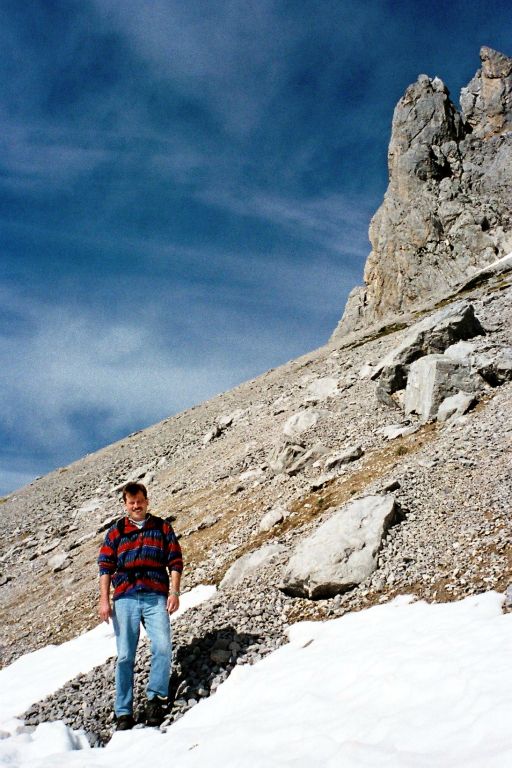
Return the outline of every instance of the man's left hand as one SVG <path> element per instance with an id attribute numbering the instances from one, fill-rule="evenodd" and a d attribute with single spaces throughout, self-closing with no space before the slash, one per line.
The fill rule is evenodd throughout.
<path id="1" fill-rule="evenodd" d="M 169 614 L 176 612 L 179 608 L 179 597 L 173 594 L 169 594 L 167 601 L 167 610 Z"/>

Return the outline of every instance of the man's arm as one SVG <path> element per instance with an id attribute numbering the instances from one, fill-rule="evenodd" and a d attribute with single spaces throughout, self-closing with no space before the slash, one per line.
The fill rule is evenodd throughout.
<path id="1" fill-rule="evenodd" d="M 167 528 L 165 532 L 167 544 L 167 564 L 170 574 L 170 588 L 167 603 L 167 609 L 169 613 L 173 613 L 178 610 L 181 578 L 181 574 L 183 569 L 183 565 L 181 548 L 175 533 L 171 525 L 167 523 Z"/>
<path id="2" fill-rule="evenodd" d="M 102 574 L 99 579 L 100 585 L 100 589 L 99 608 L 98 612 L 101 619 L 108 623 L 110 618 L 112 615 L 112 611 L 110 599 L 110 592 L 111 574 Z"/>
<path id="3" fill-rule="evenodd" d="M 118 541 L 120 536 L 117 524 L 108 530 L 99 552 L 98 563 L 100 574 L 100 592 L 98 613 L 102 620 L 108 623 L 112 613 L 112 609 L 110 599 L 110 589 L 111 579 L 117 567 L 117 553 Z"/>

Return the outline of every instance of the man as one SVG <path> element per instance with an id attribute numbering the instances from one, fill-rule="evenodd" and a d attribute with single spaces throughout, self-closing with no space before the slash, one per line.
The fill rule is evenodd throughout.
<path id="1" fill-rule="evenodd" d="M 169 615 L 179 609 L 180 582 L 183 565 L 180 546 L 171 524 L 148 513 L 149 502 L 146 487 L 141 483 L 127 483 L 122 492 L 126 515 L 109 528 L 99 554 L 100 586 L 99 615 L 106 623 L 112 616 L 116 638 L 117 648 L 115 712 L 118 730 L 127 730 L 133 727 L 133 684 L 135 656 L 139 638 L 140 623 L 143 622 L 151 644 L 151 667 L 147 687 L 146 724 L 152 726 L 160 725 L 165 715 L 172 657 L 172 642 Z M 110 598 L 111 582 L 114 588 L 112 609 Z"/>

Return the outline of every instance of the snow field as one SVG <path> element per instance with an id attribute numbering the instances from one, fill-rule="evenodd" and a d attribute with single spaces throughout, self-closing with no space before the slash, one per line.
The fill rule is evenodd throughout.
<path id="1" fill-rule="evenodd" d="M 16 768 L 100 768 L 111 766 L 167 768 L 171 762 L 183 768 L 289 768 L 502 768 L 512 765 L 512 614 L 501 614 L 502 595 L 491 592 L 455 603 L 429 604 L 406 597 L 328 622 L 305 622 L 290 627 L 290 642 L 253 666 L 237 666 L 215 695 L 198 704 L 164 734 L 152 728 L 116 733 L 105 749 L 84 749 L 83 738 L 58 723 L 40 725 L 33 734 L 18 734 L 0 741 L 0 764 Z M 3 702 L 3 675 L 16 664 L 0 672 Z M 24 657 L 28 669 L 35 654 Z M 113 639 L 105 633 L 105 649 Z"/>

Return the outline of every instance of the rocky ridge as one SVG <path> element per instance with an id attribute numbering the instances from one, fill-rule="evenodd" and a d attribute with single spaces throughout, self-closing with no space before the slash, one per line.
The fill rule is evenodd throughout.
<path id="1" fill-rule="evenodd" d="M 512 259 L 506 259 L 477 273 L 468 272 L 460 285 L 440 302 L 426 299 L 421 310 L 410 310 L 395 324 L 383 323 L 351 336 L 334 336 L 327 345 L 224 394 L 47 475 L 1 501 L 7 533 L 0 543 L 2 664 L 51 642 L 61 642 L 97 624 L 97 552 L 107 526 L 122 513 L 119 490 L 128 479 L 141 479 L 148 485 L 153 513 L 172 517 L 185 555 L 184 590 L 202 583 L 218 585 L 216 596 L 178 618 L 174 624 L 175 672 L 170 684 L 172 703 L 164 728 L 217 688 L 237 663 L 253 663 L 285 641 L 287 626 L 301 619 L 327 619 L 408 593 L 433 601 L 452 600 L 490 589 L 504 590 L 512 573 L 510 499 L 512 476 L 510 468 L 512 385 Z M 45 719 L 59 719 L 86 730 L 92 744 L 103 745 L 112 733 L 113 661 L 81 676 L 25 714 L 29 727 Z M 298 579 L 290 569 L 304 542 L 320 534 L 324 530 L 333 553 L 322 561 L 322 548 Z M 138 663 L 137 690 L 141 702 L 149 653 L 143 646 Z M 384 498 L 382 526 L 372 524 L 367 500 Z M 341 526 L 334 537 L 328 533 L 335 519 L 337 527 L 350 520 L 350 536 Z M 363 573 L 357 553 L 370 546 Z M 418 378 L 417 365 L 433 373 Z M 349 570 L 354 557 L 359 568 Z"/>
<path id="2" fill-rule="evenodd" d="M 383 203 L 371 221 L 369 235 L 372 247 L 365 266 L 363 287 L 354 287 L 334 336 L 342 336 L 368 327 L 434 298 L 448 294 L 474 271 L 498 259 L 511 251 L 512 125 L 512 59 L 486 46 L 480 50 L 481 68 L 461 93 L 459 112 L 451 100 L 448 89 L 441 79 L 422 75 L 407 90 L 395 109 L 388 155 L 389 183 Z"/>

